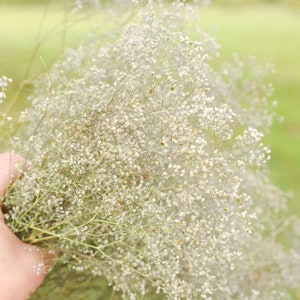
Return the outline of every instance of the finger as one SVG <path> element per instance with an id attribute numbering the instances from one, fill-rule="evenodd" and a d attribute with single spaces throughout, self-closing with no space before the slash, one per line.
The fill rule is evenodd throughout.
<path id="1" fill-rule="evenodd" d="M 20 258 L 22 258 L 23 264 L 22 269 L 24 270 L 22 271 L 25 275 L 27 272 L 27 279 L 31 286 L 28 290 L 28 294 L 30 294 L 36 290 L 40 286 L 49 270 L 54 262 L 54 261 L 57 256 L 57 252 L 54 251 L 52 252 L 47 251 L 39 247 L 22 243 L 22 247 L 20 247 Z"/>
<path id="2" fill-rule="evenodd" d="M 4 196 L 6 192 L 9 185 L 19 176 L 22 171 L 25 171 L 28 165 L 28 162 L 20 156 L 16 154 L 9 152 L 4 153 L 0 154 L 0 196 Z"/>

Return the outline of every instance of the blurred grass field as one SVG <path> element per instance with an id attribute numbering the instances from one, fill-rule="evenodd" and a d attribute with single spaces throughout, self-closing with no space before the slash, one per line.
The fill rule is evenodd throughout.
<path id="1" fill-rule="evenodd" d="M 271 133 L 265 140 L 272 150 L 272 157 L 270 164 L 271 176 L 276 184 L 286 191 L 292 191 L 293 195 L 289 203 L 291 210 L 300 215 L 300 9 L 295 6 L 279 4 L 254 4 L 250 1 L 245 1 L 241 5 L 211 5 L 199 18 L 199 25 L 214 37 L 221 46 L 221 56 L 225 60 L 230 58 L 232 53 L 237 53 L 242 57 L 248 55 L 253 55 L 263 64 L 267 62 L 275 65 L 277 73 L 270 77 L 270 81 L 274 83 L 275 91 L 274 97 L 278 102 L 277 114 L 285 119 L 283 123 L 275 122 L 272 128 Z M 24 76 L 33 77 L 40 72 L 45 70 L 55 59 L 66 45 L 76 44 L 85 28 L 92 25 L 89 20 L 78 27 L 74 27 L 71 32 L 65 35 L 64 28 L 65 17 L 57 5 L 46 11 L 43 5 L 14 5 L 2 0 L 0 4 L 0 74 L 13 78 L 14 82 L 9 91 L 8 100 L 13 98 L 17 92 Z M 22 95 L 12 107 L 17 110 L 27 105 Z M 48 299 L 41 290 L 37 299 Z M 26 70 L 32 56 L 34 59 L 30 69 Z M 0 149 L 5 149 L 5 145 L 0 145 Z M 58 24 L 57 30 L 51 30 Z M 101 299 L 89 297 L 85 299 Z"/>
<path id="2" fill-rule="evenodd" d="M 271 146 L 272 156 L 270 163 L 271 176 L 276 184 L 286 191 L 292 191 L 293 195 L 289 203 L 292 210 L 300 215 L 300 9 L 295 6 L 291 6 L 280 4 L 245 4 L 237 6 L 211 6 L 202 16 L 203 27 L 214 36 L 221 46 L 221 56 L 225 59 L 230 57 L 233 52 L 237 53 L 241 56 L 246 55 L 253 55 L 261 63 L 272 63 L 275 67 L 276 73 L 269 77 L 275 88 L 274 99 L 278 101 L 277 115 L 284 118 L 284 123 L 275 122 L 271 129 L 271 134 L 266 137 L 266 143 Z"/>

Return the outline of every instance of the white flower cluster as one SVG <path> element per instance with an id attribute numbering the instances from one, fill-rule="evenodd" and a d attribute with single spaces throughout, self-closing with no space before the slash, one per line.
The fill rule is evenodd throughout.
<path id="1" fill-rule="evenodd" d="M 132 6 L 138 7 L 143 6 L 152 5 L 161 7 L 165 5 L 174 6 L 179 6 L 183 9 L 184 5 L 188 6 L 188 4 L 200 4 L 205 7 L 211 3 L 211 0 L 194 0 L 190 1 L 182 0 L 167 1 L 163 0 L 108 0 L 110 1 L 104 0 L 65 0 L 69 5 L 71 11 L 76 12 L 91 8 L 96 9 L 94 8 L 113 7 L 121 7 L 126 10 L 132 8 Z M 122 10 L 119 10 L 118 13 L 120 14 Z"/>
<path id="2" fill-rule="evenodd" d="M 269 151 L 262 143 L 263 131 L 271 122 L 261 125 L 262 120 L 272 120 L 267 108 L 267 88 L 263 83 L 243 78 L 245 73 L 257 72 L 257 68 L 237 61 L 217 71 L 212 69 L 210 62 L 217 50 L 210 38 L 203 33 L 196 42 L 177 30 L 180 24 L 174 23 L 168 10 L 156 14 L 155 7 L 146 5 L 138 21 L 127 26 L 119 37 L 103 46 L 103 42 L 94 39 L 76 49 L 67 50 L 64 58 L 53 67 L 48 76 L 37 82 L 32 104 L 21 116 L 28 121 L 27 135 L 12 140 L 14 148 L 32 161 L 30 169 L 8 194 L 5 201 L 12 207 L 6 218 L 12 229 L 26 241 L 47 247 L 60 249 L 60 259 L 77 270 L 103 276 L 129 300 L 145 294 L 154 287 L 168 299 L 289 299 L 288 289 L 299 283 L 299 253 L 292 249 L 287 249 L 278 241 L 284 228 L 278 213 L 285 207 L 285 195 L 270 182 L 265 163 L 269 158 Z M 294 246 L 299 246 L 293 237 Z"/>
<path id="3" fill-rule="evenodd" d="M 8 84 L 12 81 L 12 80 L 8 78 L 5 76 L 1 76 L 0 79 L 0 105 L 6 97 L 6 92 Z"/>
<path id="4" fill-rule="evenodd" d="M 74 7 L 81 9 L 86 6 L 97 6 L 102 3 L 106 3 L 109 1 L 105 0 L 70 0 Z M 123 3 L 137 5 L 143 4 L 154 3 L 158 4 L 159 3 L 163 3 L 163 0 L 112 0 L 111 2 L 110 0 L 110 5 L 112 2 L 119 3 Z M 193 0 L 192 2 L 196 4 L 206 4 L 206 5 L 210 3 L 210 0 Z M 186 2 L 186 0 L 175 0 L 174 2 L 170 1 L 170 3 L 177 3 Z"/>

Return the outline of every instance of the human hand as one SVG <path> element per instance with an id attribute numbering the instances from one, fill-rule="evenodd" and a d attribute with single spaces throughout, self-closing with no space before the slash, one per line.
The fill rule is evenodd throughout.
<path id="1" fill-rule="evenodd" d="M 32 293 L 40 286 L 44 279 L 47 271 L 52 264 L 55 255 L 49 253 L 38 247 L 27 244 L 23 242 L 9 229 L 5 223 L 3 214 L 0 208 L 0 300 L 23 300 L 28 299 L 31 293 Z M 28 164 L 22 157 L 12 153 L 2 153 L 0 156 L 0 197 L 4 196 L 9 185 L 18 178 L 21 170 L 25 171 Z"/>

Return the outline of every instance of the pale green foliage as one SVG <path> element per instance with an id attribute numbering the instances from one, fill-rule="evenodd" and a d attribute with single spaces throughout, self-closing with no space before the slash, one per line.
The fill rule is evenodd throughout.
<path id="1" fill-rule="evenodd" d="M 299 254 L 294 250 L 300 243 L 294 238 L 290 238 L 291 248 L 286 248 L 278 241 L 287 227 L 296 222 L 296 217 L 286 221 L 279 216 L 285 208 L 286 196 L 269 181 L 266 164 L 270 152 L 261 139 L 273 120 L 267 106 L 271 87 L 263 83 L 263 69 L 235 58 L 233 63 L 216 70 L 211 67 L 211 60 L 218 54 L 215 42 L 203 33 L 199 33 L 199 41 L 191 40 L 180 28 L 180 19 L 186 6 L 179 2 L 165 7 L 160 2 L 150 1 L 139 8 L 140 16 L 121 30 L 120 35 L 104 45 L 94 37 L 76 49 L 69 49 L 48 74 L 37 82 L 31 106 L 21 114 L 20 121 L 28 123 L 26 134 L 11 139 L 14 150 L 31 159 L 31 166 L 24 176 L 9 192 L 5 200 L 12 208 L 5 217 L 12 229 L 26 241 L 61 251 L 60 259 L 76 270 L 103 276 L 129 300 L 145 294 L 152 285 L 170 299 L 288 299 L 287 290 L 299 283 Z"/>

